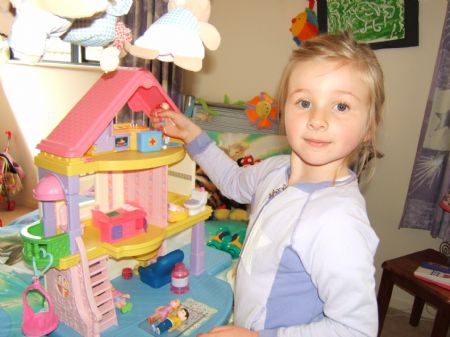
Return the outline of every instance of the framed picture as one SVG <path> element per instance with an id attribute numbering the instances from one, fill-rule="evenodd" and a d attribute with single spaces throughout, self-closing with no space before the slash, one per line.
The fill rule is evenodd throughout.
<path id="1" fill-rule="evenodd" d="M 373 0 L 369 1 L 357 0 L 317 0 L 317 13 L 320 32 L 326 32 L 351 31 L 357 41 L 368 43 L 373 49 L 418 46 L 418 0 Z"/>

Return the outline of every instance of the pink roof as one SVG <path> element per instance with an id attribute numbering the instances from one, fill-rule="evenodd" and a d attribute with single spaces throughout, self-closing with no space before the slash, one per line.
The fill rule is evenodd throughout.
<path id="1" fill-rule="evenodd" d="M 144 69 L 132 68 L 119 68 L 118 70 L 103 75 L 99 79 L 71 110 L 49 135 L 37 145 L 37 149 L 62 157 L 82 157 L 95 142 L 113 119 L 127 102 L 132 111 L 144 111 L 148 116 L 153 109 L 160 106 L 162 102 L 167 102 L 172 110 L 179 111 L 175 104 L 162 88 L 152 73 Z"/>

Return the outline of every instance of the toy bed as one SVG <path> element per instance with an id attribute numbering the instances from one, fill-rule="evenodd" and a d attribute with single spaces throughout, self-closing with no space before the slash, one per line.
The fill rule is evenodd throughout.
<path id="1" fill-rule="evenodd" d="M 180 335 L 187 336 L 194 336 L 198 333 L 227 322 L 232 309 L 232 293 L 230 285 L 225 281 L 223 276 L 232 263 L 231 255 L 207 246 L 205 252 L 205 273 L 197 277 L 189 277 L 189 291 L 182 295 L 174 295 L 169 289 L 171 284 L 155 289 L 140 281 L 137 275 L 128 280 L 121 277 L 122 268 L 134 265 L 134 260 L 116 261 L 111 258 L 108 262 L 108 272 L 112 280 L 112 285 L 121 292 L 130 294 L 133 308 L 130 312 L 123 314 L 117 310 L 118 326 L 111 327 L 100 334 L 105 337 L 112 336 L 116 337 L 125 336 L 148 337 L 154 335 L 146 319 L 153 311 L 157 307 L 165 304 L 176 297 L 192 311 L 192 320 L 187 322 L 183 328 L 170 333 L 166 333 L 165 336 L 172 337 Z M 0 230 L 0 242 L 11 244 L 7 250 L 3 248 L 0 266 L 0 335 L 5 337 L 22 336 L 21 328 L 23 313 L 22 294 L 25 288 L 31 284 L 33 273 L 33 269 L 18 258 L 17 254 L 21 251 L 19 232 L 25 226 L 38 220 L 39 216 L 38 209 L 15 220 L 8 226 Z M 168 250 L 179 248 L 184 252 L 186 265 L 189 269 L 190 244 L 186 244 L 189 240 L 189 233 L 182 233 L 168 240 L 167 246 Z M 49 336 L 66 337 L 76 337 L 81 336 L 62 322 Z M 211 222 L 206 224 L 205 237 L 210 236 L 217 229 L 218 223 Z M 32 297 L 27 300 L 32 307 L 39 301 L 39 297 Z M 243 226 L 236 223 L 229 226 Z M 14 264 L 7 265 L 8 260 Z"/>

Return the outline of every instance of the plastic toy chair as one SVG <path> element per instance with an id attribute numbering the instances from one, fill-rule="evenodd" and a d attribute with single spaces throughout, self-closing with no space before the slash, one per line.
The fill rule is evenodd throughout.
<path id="1" fill-rule="evenodd" d="M 222 249 L 229 253 L 232 257 L 233 259 L 238 258 L 241 252 L 246 233 L 246 230 L 242 230 L 237 233 L 233 234 L 229 242 L 225 244 L 225 245 Z"/>
<path id="2" fill-rule="evenodd" d="M 231 238 L 231 234 L 230 230 L 226 227 L 221 227 L 217 230 L 216 234 L 209 238 L 208 242 L 207 243 L 208 246 L 213 247 L 217 249 L 222 250 L 225 245 L 230 242 Z"/>

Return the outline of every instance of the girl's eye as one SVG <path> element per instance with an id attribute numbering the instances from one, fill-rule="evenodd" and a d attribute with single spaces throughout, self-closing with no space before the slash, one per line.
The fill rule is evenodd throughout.
<path id="1" fill-rule="evenodd" d="M 306 100 L 299 100 L 297 103 L 298 106 L 303 109 L 309 109 L 311 106 L 311 102 L 310 102 Z"/>
<path id="2" fill-rule="evenodd" d="M 349 110 L 349 106 L 347 104 L 343 103 L 338 103 L 335 107 L 335 109 L 339 112 L 344 112 Z"/>

